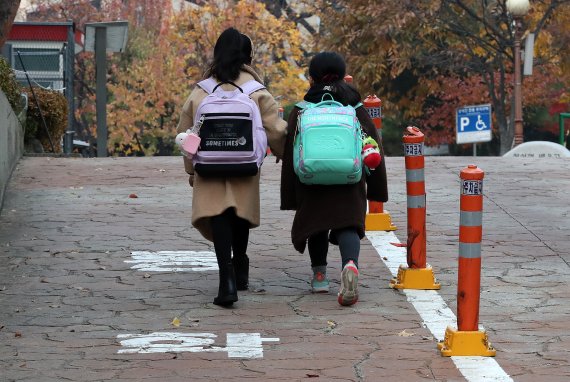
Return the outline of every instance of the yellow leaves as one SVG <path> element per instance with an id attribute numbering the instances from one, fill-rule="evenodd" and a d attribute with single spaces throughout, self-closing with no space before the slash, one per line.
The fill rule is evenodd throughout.
<path id="1" fill-rule="evenodd" d="M 398 333 L 398 336 L 405 337 L 409 337 L 415 335 L 415 333 L 411 332 L 407 332 L 405 328 L 404 330 Z"/>
<path id="2" fill-rule="evenodd" d="M 472 52 L 476 55 L 480 57 L 486 57 L 487 55 L 487 51 L 481 47 L 479 46 L 475 46 L 472 50 Z"/>
<path id="3" fill-rule="evenodd" d="M 302 59 L 301 36 L 295 24 L 282 18 L 276 18 L 267 11 L 262 3 L 252 0 L 221 0 L 212 5 L 189 7 L 171 17 L 164 23 L 160 35 L 138 30 L 133 33 L 131 62 L 115 73 L 116 81 L 108 85 L 111 100 L 108 107 L 108 121 L 111 147 L 119 146 L 129 151 L 136 133 L 141 137 L 149 134 L 157 139 L 167 140 L 174 137 L 180 110 L 193 85 L 200 80 L 212 57 L 214 45 L 220 33 L 228 27 L 233 26 L 251 37 L 254 45 L 255 53 L 253 65 L 268 82 L 267 87 L 276 95 L 282 95 L 282 105 L 299 100 L 308 85 L 301 77 L 304 71 L 295 62 Z M 151 154 L 154 150 L 151 146 L 147 151 Z"/>

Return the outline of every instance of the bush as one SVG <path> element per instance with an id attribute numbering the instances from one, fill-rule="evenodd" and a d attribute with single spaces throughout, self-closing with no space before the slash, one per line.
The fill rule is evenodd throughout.
<path id="1" fill-rule="evenodd" d="M 20 101 L 22 89 L 16 80 L 15 74 L 10 66 L 7 62 L 4 57 L 0 57 L 0 88 L 5 94 L 13 110 L 18 114 L 21 110 L 22 106 Z"/>
<path id="2" fill-rule="evenodd" d="M 65 132 L 67 126 L 68 110 L 67 100 L 63 94 L 57 91 L 43 89 L 43 88 L 34 87 L 34 93 L 37 98 L 53 144 L 55 152 L 60 153 L 62 150 L 60 143 L 62 137 Z M 30 141 L 37 138 L 41 143 L 45 151 L 52 151 L 51 144 L 42 121 L 42 118 L 33 94 L 29 89 L 26 89 L 29 99 L 29 103 L 26 124 L 25 140 Z"/>

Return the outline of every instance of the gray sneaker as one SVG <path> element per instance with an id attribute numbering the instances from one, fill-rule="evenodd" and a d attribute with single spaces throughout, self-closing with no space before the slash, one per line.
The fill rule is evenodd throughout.
<path id="1" fill-rule="evenodd" d="M 338 300 L 339 304 L 345 306 L 349 306 L 355 304 L 358 300 L 358 276 L 359 272 L 356 266 L 351 259 L 344 267 L 341 273 L 341 284 L 340 289 L 338 295 Z"/>

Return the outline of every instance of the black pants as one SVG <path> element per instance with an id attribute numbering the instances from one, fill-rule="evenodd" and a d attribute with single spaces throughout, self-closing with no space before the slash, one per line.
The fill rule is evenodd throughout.
<path id="1" fill-rule="evenodd" d="M 232 257 L 232 249 L 234 258 L 246 257 L 249 235 L 249 227 L 250 225 L 248 221 L 237 216 L 234 208 L 229 208 L 221 214 L 211 218 L 211 223 L 213 235 L 213 242 L 218 262 L 229 262 Z"/>
<path id="2" fill-rule="evenodd" d="M 358 267 L 358 261 L 360 249 L 360 239 L 355 228 L 348 227 L 343 229 L 335 230 L 331 233 L 335 235 L 338 242 L 342 260 L 342 267 L 352 259 Z M 308 249 L 311 260 L 311 266 L 314 267 L 327 265 L 327 258 L 329 242 L 329 231 L 324 231 L 308 237 Z"/>

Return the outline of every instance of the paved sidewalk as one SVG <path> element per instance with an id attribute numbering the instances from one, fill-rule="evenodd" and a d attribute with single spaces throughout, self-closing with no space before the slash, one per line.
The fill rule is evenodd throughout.
<path id="1" fill-rule="evenodd" d="M 423 324 L 422 319 L 404 293 L 387 287 L 392 275 L 369 240 L 362 240 L 360 302 L 352 307 L 340 307 L 336 300 L 340 266 L 338 247 L 331 248 L 328 267 L 332 283 L 332 293 L 312 295 L 309 290 L 310 269 L 308 255 L 295 252 L 289 240 L 293 212 L 279 210 L 279 164 L 265 162 L 262 177 L 262 226 L 251 232 L 249 254 L 252 262 L 250 291 L 241 292 L 233 310 L 211 304 L 217 290 L 217 273 L 208 254 L 193 253 L 195 269 L 161 271 L 132 269 L 136 255 L 159 256 L 156 251 L 187 251 L 180 263 L 195 251 L 213 251 L 213 246 L 190 227 L 191 193 L 179 157 L 85 159 L 40 157 L 22 159 L 10 182 L 0 220 L 0 381 L 308 381 L 442 381 L 489 380 L 482 369 L 479 377 L 470 377 L 459 369 L 454 359 L 440 356 L 435 335 Z M 427 157 L 426 162 L 428 260 L 442 286 L 438 293 L 455 313 L 459 211 L 459 170 L 474 162 L 485 171 L 480 324 L 484 326 L 498 355 L 493 359 L 514 381 L 570 381 L 570 161 L 562 159 L 528 160 L 511 158 Z M 387 158 L 391 201 L 384 206 L 390 212 L 399 241 L 406 242 L 406 200 L 403 158 Z"/>

